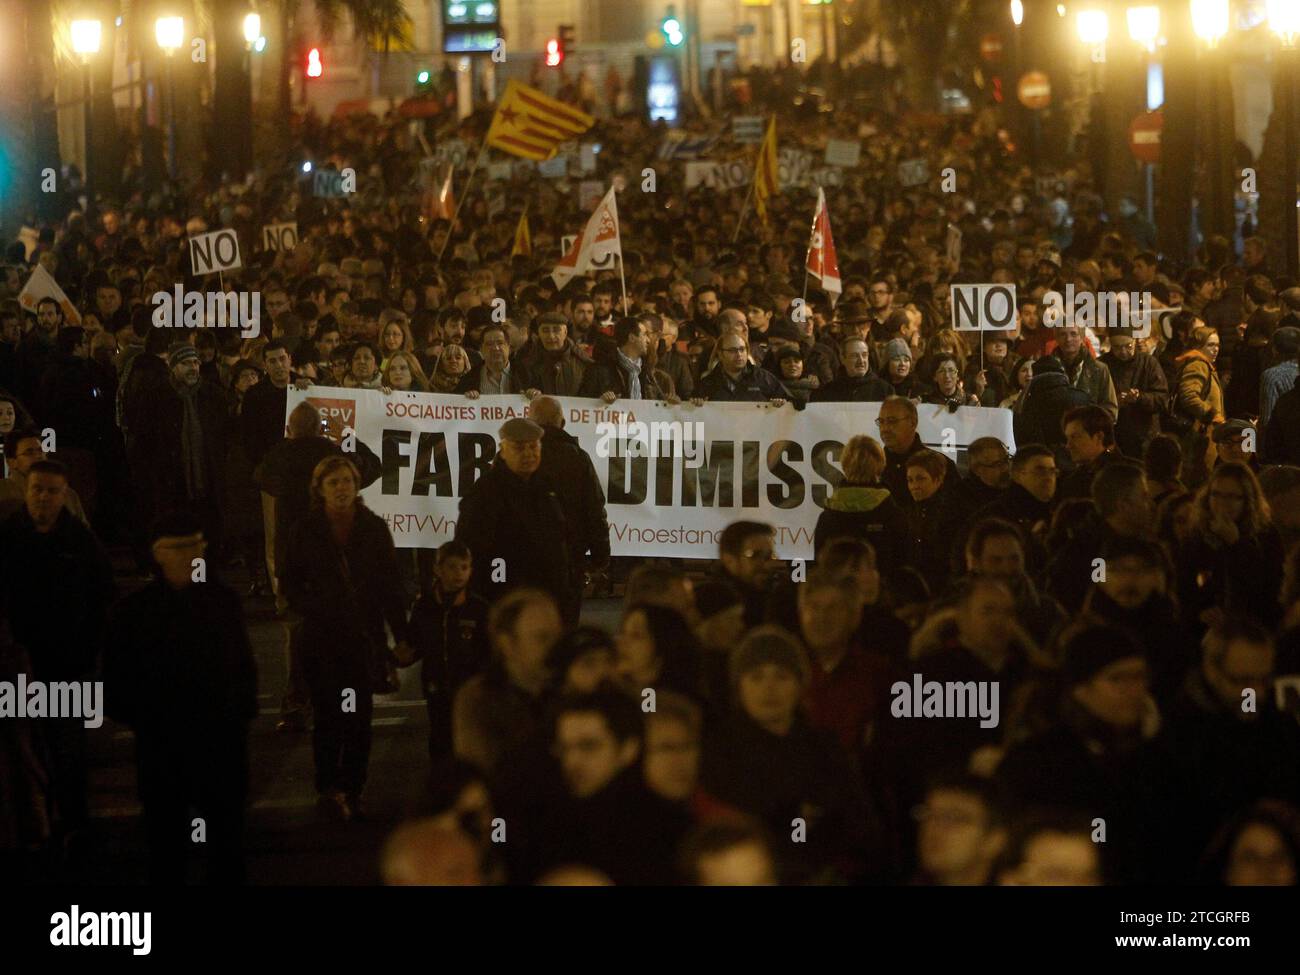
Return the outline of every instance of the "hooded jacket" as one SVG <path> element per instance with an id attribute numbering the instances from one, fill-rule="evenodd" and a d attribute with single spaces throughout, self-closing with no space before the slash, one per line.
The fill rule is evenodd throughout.
<path id="1" fill-rule="evenodd" d="M 819 555 L 827 543 L 838 537 L 858 538 L 870 542 L 876 551 L 877 564 L 886 571 L 901 564 L 906 537 L 906 516 L 887 488 L 877 485 L 860 485 L 841 483 L 833 492 L 818 519 L 814 533 L 815 554 Z"/>
<path id="2" fill-rule="evenodd" d="M 1220 422 L 1225 419 L 1223 393 L 1214 363 L 1199 349 L 1192 349 L 1178 356 L 1176 360 L 1178 364 L 1176 398 L 1177 409 L 1184 416 L 1207 423 Z"/>

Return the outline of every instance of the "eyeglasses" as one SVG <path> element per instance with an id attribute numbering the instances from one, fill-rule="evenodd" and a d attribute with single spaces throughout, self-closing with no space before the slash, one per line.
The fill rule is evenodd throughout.
<path id="1" fill-rule="evenodd" d="M 774 548 L 742 549 L 741 557 L 748 560 L 757 561 L 769 561 L 775 558 Z"/>
<path id="2" fill-rule="evenodd" d="M 723 353 L 731 354 L 738 353 L 744 354 L 746 351 L 745 347 L 741 346 L 735 346 L 731 347 L 726 347 L 719 350 Z"/>
<path id="3" fill-rule="evenodd" d="M 876 423 L 878 427 L 891 426 L 907 422 L 906 418 L 900 417 L 882 417 L 884 416 L 876 418 Z"/>

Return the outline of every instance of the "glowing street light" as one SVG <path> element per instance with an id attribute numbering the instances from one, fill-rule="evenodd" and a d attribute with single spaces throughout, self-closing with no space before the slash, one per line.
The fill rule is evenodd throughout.
<path id="1" fill-rule="evenodd" d="M 1194 33 L 1211 47 L 1215 47 L 1228 32 L 1229 26 L 1229 0 L 1191 0 L 1191 14 Z"/>
<path id="2" fill-rule="evenodd" d="M 1079 12 L 1076 16 L 1076 28 L 1080 41 L 1086 44 L 1093 45 L 1104 44 L 1108 37 L 1109 29 L 1108 16 L 1105 11 L 1097 9 L 1087 9 Z"/>
<path id="3" fill-rule="evenodd" d="M 1160 31 L 1160 11 L 1159 6 L 1134 6 L 1127 9 L 1127 21 L 1130 38 L 1135 42 L 1143 46 L 1149 51 L 1153 51 Z"/>
<path id="4" fill-rule="evenodd" d="M 1015 26 L 1019 27 L 1023 23 L 1024 7 L 1022 0 L 1011 0 L 1010 7 L 1011 18 Z"/>
<path id="5" fill-rule="evenodd" d="M 1267 17 L 1270 29 L 1277 33 L 1286 47 L 1290 48 L 1295 46 L 1297 35 L 1300 35 L 1300 4 L 1293 0 L 1267 0 L 1266 7 Z"/>
<path id="6" fill-rule="evenodd" d="M 261 35 L 261 19 L 259 14 L 255 13 L 248 13 L 243 20 L 243 35 L 247 45 L 253 46 Z"/>
<path id="7" fill-rule="evenodd" d="M 157 43 L 169 57 L 183 45 L 184 35 L 184 21 L 182 17 L 161 17 L 156 20 L 155 31 Z"/>
<path id="8" fill-rule="evenodd" d="M 99 51 L 101 46 L 102 26 L 100 20 L 74 20 L 71 24 L 70 31 L 72 48 L 84 61 Z"/>

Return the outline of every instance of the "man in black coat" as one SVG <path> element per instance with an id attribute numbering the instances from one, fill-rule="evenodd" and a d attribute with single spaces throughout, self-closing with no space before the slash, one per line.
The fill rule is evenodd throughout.
<path id="1" fill-rule="evenodd" d="M 926 448 L 918 433 L 919 417 L 916 404 L 904 397 L 891 395 L 882 403 L 877 420 L 881 441 L 884 447 L 886 463 L 881 482 L 890 492 L 895 501 L 905 509 L 911 506 L 912 500 L 907 484 L 906 465 L 912 455 Z M 941 454 L 947 462 L 941 493 L 949 498 L 955 491 L 960 479 L 955 463 L 945 454 Z"/>
<path id="2" fill-rule="evenodd" d="M 1061 421 L 1066 412 L 1073 407 L 1090 403 L 1092 399 L 1086 391 L 1072 386 L 1060 361 L 1052 356 L 1047 356 L 1034 363 L 1033 377 L 1025 392 L 1020 410 L 1013 419 L 1016 443 L 1042 443 L 1056 448 L 1058 462 L 1063 463 L 1066 457 L 1063 447 L 1065 439 Z"/>
<path id="3" fill-rule="evenodd" d="M 1160 431 L 1159 419 L 1164 410 L 1169 393 L 1167 379 L 1157 360 L 1148 353 L 1137 351 L 1137 344 L 1130 328 L 1109 330 L 1110 351 L 1099 359 L 1110 370 L 1119 403 L 1119 414 L 1114 434 L 1119 449 L 1127 456 L 1141 457 L 1146 443 Z"/>
<path id="4" fill-rule="evenodd" d="M 1272 464 L 1300 465 L 1300 383 L 1279 397 L 1270 416 L 1264 437 L 1265 461 Z"/>
<path id="5" fill-rule="evenodd" d="M 178 344 L 168 353 L 169 381 L 152 386 L 147 395 L 148 406 L 133 419 L 132 472 L 141 509 L 142 525 L 148 526 L 159 513 L 193 507 L 202 519 L 212 558 L 220 560 L 221 510 L 229 431 L 229 413 L 224 392 L 218 385 L 200 380 L 200 362 L 197 350 L 189 344 Z"/>
<path id="6" fill-rule="evenodd" d="M 718 342 L 719 361 L 716 366 L 696 384 L 693 398 L 698 401 L 713 400 L 723 402 L 770 402 L 777 407 L 792 399 L 790 393 L 778 379 L 768 371 L 747 361 L 748 347 L 745 339 L 734 333 L 727 333 Z"/>
<path id="7" fill-rule="evenodd" d="M 615 323 L 612 341 L 600 340 L 596 343 L 594 362 L 587 367 L 577 395 L 590 398 L 602 398 L 607 402 L 622 399 L 656 400 L 663 397 L 647 365 L 646 356 L 651 340 L 643 321 L 632 318 L 621 318 Z"/>
<path id="8" fill-rule="evenodd" d="M 539 473 L 554 485 L 562 500 L 569 530 L 570 563 L 574 574 L 573 584 L 580 590 L 585 584 L 585 571 L 601 571 L 608 565 L 610 554 L 609 532 L 604 493 L 592 460 L 575 437 L 565 432 L 563 411 L 558 403 L 550 397 L 538 397 L 530 403 L 529 417 L 543 428 L 541 467 Z"/>
<path id="9" fill-rule="evenodd" d="M 27 477 L 25 506 L 0 524 L 0 596 L 16 642 L 28 652 L 31 678 L 44 683 L 86 680 L 96 669 L 107 609 L 114 595 L 112 570 L 106 553 L 89 529 L 66 509 L 67 476 L 62 464 L 44 459 L 31 465 Z M 40 721 L 48 747 L 51 778 L 65 836 L 74 835 L 88 824 L 86 741 L 83 717 L 58 717 Z"/>
<path id="10" fill-rule="evenodd" d="M 853 334 L 841 342 L 840 359 L 843 369 L 841 374 L 829 383 L 813 391 L 811 402 L 883 402 L 893 391 L 892 386 L 871 370 L 869 348 L 865 340 Z"/>
<path id="11" fill-rule="evenodd" d="M 567 624 L 576 624 L 581 604 L 581 589 L 574 590 L 568 515 L 553 483 L 540 473 L 543 429 L 531 420 L 517 418 L 506 422 L 501 428 L 499 454 L 490 468 L 461 499 L 455 537 L 470 547 L 476 565 L 472 587 L 490 603 L 504 593 L 522 586 L 534 586 L 553 595 Z"/>
<path id="12" fill-rule="evenodd" d="M 203 821 L 203 846 L 209 853 L 209 878 L 215 882 L 237 883 L 243 880 L 242 840 L 248 783 L 248 728 L 258 712 L 256 666 L 238 595 L 219 581 L 197 572 L 193 564 L 207 550 L 199 521 L 189 513 L 162 515 L 149 532 L 158 575 L 148 586 L 124 598 L 109 621 L 104 664 L 106 699 L 110 715 L 135 731 L 139 789 L 150 852 L 150 872 L 154 883 L 178 884 L 184 882 L 186 855 L 195 828 L 189 810 L 193 806 Z"/>

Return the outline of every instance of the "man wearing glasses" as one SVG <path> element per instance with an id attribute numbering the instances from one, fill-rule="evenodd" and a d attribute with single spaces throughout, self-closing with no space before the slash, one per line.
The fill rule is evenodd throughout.
<path id="1" fill-rule="evenodd" d="M 726 583 L 740 595 L 744 604 L 744 621 L 747 628 L 763 623 L 773 580 L 774 572 L 778 565 L 775 555 L 773 526 L 759 522 L 740 521 L 729 524 L 724 530 L 719 541 L 719 560 L 714 569 L 714 577 Z"/>
<path id="2" fill-rule="evenodd" d="M 926 448 L 917 432 L 919 419 L 916 404 L 904 397 L 893 395 L 883 400 L 876 423 L 880 433 L 880 439 L 885 449 L 886 466 L 880 480 L 898 503 L 907 509 L 913 502 L 907 485 L 906 464 L 911 455 Z M 954 463 L 946 454 L 941 454 L 947 462 L 947 468 L 940 491 L 946 495 L 955 490 L 960 478 Z"/>
<path id="3" fill-rule="evenodd" d="M 972 514 L 1002 498 L 1011 483 L 1012 461 L 1005 445 L 995 437 L 981 437 L 972 442 L 968 448 L 969 472 L 960 481 L 957 489 L 959 510 Z"/>
<path id="4" fill-rule="evenodd" d="M 745 338 L 735 333 L 726 332 L 718 343 L 719 365 L 701 379 L 694 391 L 694 402 L 699 405 L 708 400 L 724 402 L 767 402 L 779 408 L 793 397 L 772 373 L 748 361 L 748 345 Z"/>

